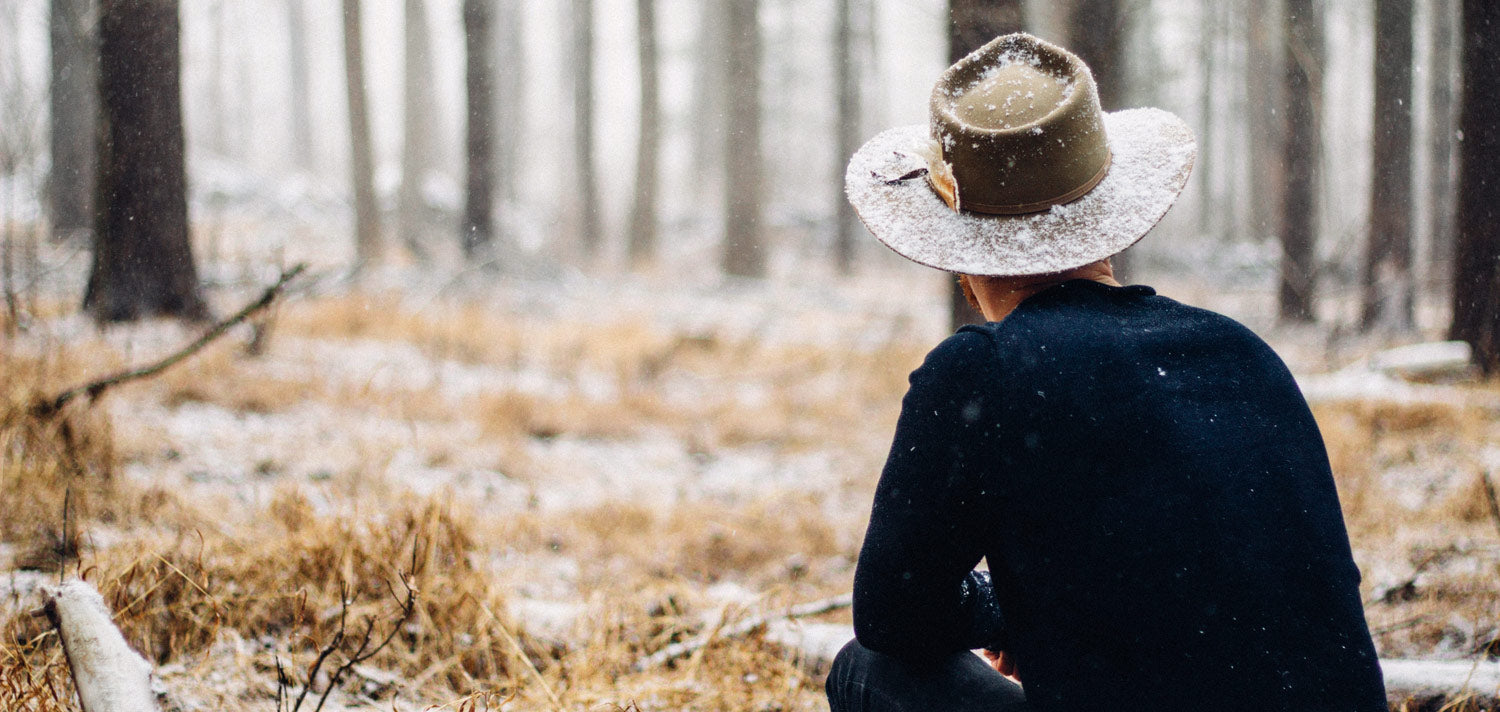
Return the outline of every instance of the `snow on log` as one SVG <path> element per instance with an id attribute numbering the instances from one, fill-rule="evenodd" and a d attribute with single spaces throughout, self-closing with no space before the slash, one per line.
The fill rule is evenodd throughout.
<path id="1" fill-rule="evenodd" d="M 1443 697 L 1453 699 L 1469 693 L 1482 700 L 1493 701 L 1500 697 L 1500 661 L 1443 661 L 1383 659 L 1381 663 L 1389 700 L 1400 701 L 1409 698 Z"/>
<path id="2" fill-rule="evenodd" d="M 1472 350 L 1469 344 L 1463 341 L 1445 341 L 1413 344 L 1384 350 L 1372 355 L 1369 364 L 1372 369 L 1399 378 L 1430 378 L 1442 376 L 1461 376 L 1468 372 L 1471 366 Z"/>
<path id="3" fill-rule="evenodd" d="M 151 688 L 152 665 L 130 647 L 111 619 L 111 615 L 100 594 L 89 584 L 80 580 L 70 580 L 59 585 L 42 587 L 45 613 L 58 631 L 84 712 L 158 712 L 156 697 Z"/>

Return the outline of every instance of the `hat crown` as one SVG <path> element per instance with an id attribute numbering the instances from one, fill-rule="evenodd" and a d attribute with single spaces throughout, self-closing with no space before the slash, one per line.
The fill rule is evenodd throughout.
<path id="1" fill-rule="evenodd" d="M 996 38 L 946 70 L 934 88 L 931 103 L 931 132 L 945 164 L 938 173 L 952 176 L 957 195 L 949 204 L 974 212 L 994 214 L 1019 214 L 1038 211 L 1077 199 L 1094 187 L 1108 170 L 1110 155 L 1096 88 L 1089 67 L 1066 50 L 1021 32 Z"/>

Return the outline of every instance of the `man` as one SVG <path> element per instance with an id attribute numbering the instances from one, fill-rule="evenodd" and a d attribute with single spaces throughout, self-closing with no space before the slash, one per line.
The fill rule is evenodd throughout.
<path id="1" fill-rule="evenodd" d="M 1321 435 L 1289 371 L 1262 340 L 1227 317 L 1177 303 L 1144 286 L 1119 286 L 1107 259 L 1142 238 L 1165 213 L 1185 184 L 1195 152 L 1190 132 L 1175 115 L 1150 109 L 1103 114 L 1089 69 L 1074 55 L 1024 34 L 997 38 L 945 72 L 932 95 L 931 126 L 889 130 L 870 141 L 852 160 L 846 177 L 850 199 L 874 235 L 909 260 L 957 273 L 990 323 L 964 328 L 935 348 L 911 378 L 854 577 L 855 639 L 837 657 L 826 685 L 833 710 L 1386 710 L 1381 673 L 1363 614 L 1354 565 Z M 986 648 L 989 665 L 968 650 Z"/>

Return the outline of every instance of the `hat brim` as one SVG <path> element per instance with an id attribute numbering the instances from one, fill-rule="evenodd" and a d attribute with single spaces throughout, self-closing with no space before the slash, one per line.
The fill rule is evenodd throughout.
<path id="1" fill-rule="evenodd" d="M 1104 125 L 1113 159 L 1107 175 L 1088 193 L 1074 201 L 1039 212 L 1020 215 L 991 215 L 952 210 L 930 187 L 925 177 L 926 162 L 915 149 L 930 139 L 925 125 L 896 128 L 879 134 L 864 145 L 850 161 L 845 175 L 847 196 L 867 228 L 890 249 L 915 262 L 946 271 L 972 275 L 1015 276 L 1057 273 L 1092 263 L 1121 252 L 1145 236 L 1167 212 L 1185 186 L 1196 156 L 1196 144 L 1186 124 L 1172 113 L 1157 109 L 1135 109 L 1104 114 Z"/>

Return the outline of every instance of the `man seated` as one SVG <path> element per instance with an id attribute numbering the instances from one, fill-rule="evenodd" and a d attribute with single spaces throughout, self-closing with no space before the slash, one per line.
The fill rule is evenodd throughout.
<path id="1" fill-rule="evenodd" d="M 1362 609 L 1354 565 L 1321 435 L 1292 376 L 1265 342 L 1232 319 L 1114 281 L 1109 258 L 1139 240 L 1160 220 L 1185 185 L 1195 153 L 1191 133 L 1177 117 L 1154 108 L 1103 114 L 1089 68 L 1063 49 L 1020 33 L 999 38 L 947 69 L 932 94 L 931 125 L 893 129 L 873 138 L 852 160 L 846 175 L 849 197 L 875 237 L 910 260 L 958 274 L 988 324 L 964 327 L 935 348 L 912 375 L 853 581 L 856 638 L 837 656 L 826 687 L 835 710 L 1386 710 L 1381 673 Z M 983 648 L 991 664 L 968 651 Z"/>

